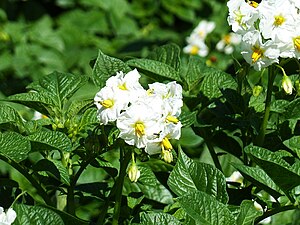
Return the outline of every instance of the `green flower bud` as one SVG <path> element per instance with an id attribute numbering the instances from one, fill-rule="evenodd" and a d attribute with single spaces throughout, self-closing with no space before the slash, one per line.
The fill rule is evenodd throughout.
<path id="1" fill-rule="evenodd" d="M 128 170 L 128 174 L 129 178 L 132 182 L 137 182 L 137 181 L 140 176 L 140 171 L 139 171 L 137 166 L 134 161 L 133 163 L 132 161 L 132 163 L 129 168 Z"/>
<path id="2" fill-rule="evenodd" d="M 291 95 L 293 91 L 293 85 L 291 80 L 290 79 L 287 75 L 283 75 L 282 82 L 282 88 L 284 89 L 285 93 Z"/>
<path id="3" fill-rule="evenodd" d="M 253 95 L 254 97 L 258 97 L 261 93 L 263 89 L 263 87 L 259 85 L 257 85 L 253 87 Z"/>
<path id="4" fill-rule="evenodd" d="M 161 152 L 161 156 L 164 161 L 168 163 L 171 163 L 173 160 L 173 156 L 171 151 L 170 150 L 166 150 L 163 148 Z"/>

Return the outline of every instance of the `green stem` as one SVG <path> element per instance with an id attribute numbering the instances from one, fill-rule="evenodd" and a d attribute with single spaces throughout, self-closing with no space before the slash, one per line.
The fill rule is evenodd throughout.
<path id="1" fill-rule="evenodd" d="M 126 149 L 121 148 L 123 147 L 121 145 L 120 150 L 120 169 L 119 176 L 116 182 L 117 183 L 116 190 L 115 203 L 113 217 L 112 225 L 118 225 L 119 223 L 119 219 L 121 208 L 122 193 L 124 181 L 125 175 L 126 177 L 126 170 L 131 158 L 131 151 L 122 152 Z"/>
<path id="2" fill-rule="evenodd" d="M 50 206 L 55 206 L 53 202 L 51 200 L 47 193 L 43 188 L 29 172 L 19 164 L 14 161 L 2 156 L 0 156 L 0 159 L 4 161 L 13 167 L 23 175 L 32 185 L 36 190 L 39 195 L 40 196 L 41 196 L 45 203 Z"/>
<path id="3" fill-rule="evenodd" d="M 215 165 L 217 169 L 218 169 L 222 172 L 223 172 L 222 169 L 222 168 L 217 155 L 212 144 L 209 140 L 205 139 L 204 139 L 209 151 Z"/>
<path id="4" fill-rule="evenodd" d="M 267 211 L 261 216 L 255 219 L 254 225 L 255 224 L 257 224 L 264 219 L 268 218 L 269 217 L 278 213 L 290 210 L 296 209 L 298 207 L 293 205 L 287 205 L 289 206 L 285 206 L 272 209 Z"/>
<path id="5" fill-rule="evenodd" d="M 274 80 L 276 76 L 275 66 L 273 65 L 271 65 L 268 70 L 268 79 L 267 94 L 265 104 L 265 108 L 263 120 L 260 129 L 259 134 L 256 139 L 255 144 L 259 146 L 262 146 L 264 142 L 266 131 L 270 113 L 271 105 L 271 101 L 273 85 Z"/>
<path id="6" fill-rule="evenodd" d="M 71 179 L 70 185 L 67 190 L 67 212 L 73 215 L 75 215 L 75 197 L 74 192 L 76 184 L 79 178 L 82 173 L 95 157 L 95 156 L 93 153 L 87 160 L 83 161 L 79 169 L 76 173 Z"/>

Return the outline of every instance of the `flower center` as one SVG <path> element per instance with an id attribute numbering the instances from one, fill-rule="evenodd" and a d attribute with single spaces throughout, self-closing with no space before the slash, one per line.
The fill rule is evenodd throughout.
<path id="1" fill-rule="evenodd" d="M 297 50 L 300 51 L 300 36 L 299 36 L 295 38 L 294 39 L 294 45 Z"/>
<path id="2" fill-rule="evenodd" d="M 234 10 L 235 17 L 236 18 L 234 18 L 236 22 L 240 25 L 242 25 L 242 20 L 244 16 L 241 12 L 240 10 L 236 10 L 235 12 Z"/>
<path id="3" fill-rule="evenodd" d="M 283 24 L 285 22 L 285 18 L 281 15 L 277 15 L 279 16 L 275 16 L 274 19 L 274 24 L 275 26 L 279 26 Z"/>
<path id="4" fill-rule="evenodd" d="M 176 124 L 180 121 L 179 120 L 177 117 L 169 115 L 169 116 L 166 117 L 166 121 L 169 122 L 171 122 Z"/>
<path id="5" fill-rule="evenodd" d="M 168 138 L 166 137 L 164 137 L 161 143 L 162 146 L 164 150 L 172 150 L 173 148 Z"/>
<path id="6" fill-rule="evenodd" d="M 126 86 L 126 83 L 122 83 L 124 84 L 118 85 L 118 87 L 119 89 L 124 90 L 128 90 Z"/>
<path id="7" fill-rule="evenodd" d="M 195 55 L 198 53 L 199 49 L 197 46 L 192 46 L 190 50 L 190 54 Z"/>
<path id="8" fill-rule="evenodd" d="M 225 44 L 229 45 L 231 42 L 231 37 L 228 33 L 227 35 L 225 35 L 223 39 L 225 43 Z"/>
<path id="9" fill-rule="evenodd" d="M 248 1 L 248 4 L 253 7 L 256 8 L 259 6 L 259 3 L 258 3 L 254 1 Z"/>
<path id="10" fill-rule="evenodd" d="M 111 100 L 107 99 L 108 100 L 105 100 L 99 103 L 104 107 L 107 108 L 111 108 L 114 104 L 115 103 Z"/>
<path id="11" fill-rule="evenodd" d="M 263 56 L 263 50 L 259 48 L 255 47 L 254 46 L 253 52 L 251 57 L 252 59 L 252 63 L 258 62 L 256 61 L 259 59 Z"/>
<path id="12" fill-rule="evenodd" d="M 141 122 L 136 122 L 134 127 L 135 129 L 135 135 L 139 137 L 140 137 L 144 135 L 145 135 L 145 127 L 143 123 Z"/>

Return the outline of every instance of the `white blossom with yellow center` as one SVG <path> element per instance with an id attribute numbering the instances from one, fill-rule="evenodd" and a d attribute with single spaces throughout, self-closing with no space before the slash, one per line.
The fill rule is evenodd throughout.
<path id="1" fill-rule="evenodd" d="M 154 138 L 154 134 L 158 133 L 162 130 L 161 116 L 153 111 L 152 108 L 145 103 L 140 102 L 135 104 L 134 104 L 129 107 L 125 111 L 121 113 L 117 120 L 117 126 L 120 131 L 119 137 L 125 140 L 126 143 L 130 145 L 134 145 L 138 148 L 144 148 L 147 144 L 149 140 Z"/>
<path id="2" fill-rule="evenodd" d="M 240 44 L 241 42 L 241 35 L 236 34 L 236 33 L 231 32 L 228 34 L 224 35 L 222 39 L 217 43 L 216 48 L 218 51 L 223 52 L 228 55 L 232 54 L 234 51 L 234 47 Z"/>
<path id="3" fill-rule="evenodd" d="M 243 37 L 241 46 L 242 50 L 241 54 L 242 54 L 244 58 L 255 70 L 259 71 L 263 68 L 267 67 L 270 65 L 279 61 L 279 57 L 280 51 L 275 43 L 271 40 L 269 40 L 264 43 L 262 41 L 261 34 L 256 30 L 252 31 L 250 31 L 246 33 Z"/>
<path id="4" fill-rule="evenodd" d="M 289 41 L 295 30 L 298 15 L 297 10 L 293 4 L 286 0 L 277 0 L 275 3 L 267 1 L 260 7 L 260 19 L 259 28 L 265 40 L 266 39 L 271 39 L 276 42 L 285 43 Z"/>
<path id="5" fill-rule="evenodd" d="M 94 100 L 96 107 L 97 105 L 98 111 L 97 116 L 101 124 L 107 125 L 109 122 L 113 122 L 117 119 L 120 114 L 122 110 L 126 109 L 128 102 L 126 98 L 122 98 L 122 97 L 119 92 L 110 87 L 104 87 L 95 95 Z"/>

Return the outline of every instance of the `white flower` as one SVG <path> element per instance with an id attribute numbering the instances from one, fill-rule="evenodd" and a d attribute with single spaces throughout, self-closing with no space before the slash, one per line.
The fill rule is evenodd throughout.
<path id="1" fill-rule="evenodd" d="M 134 145 L 138 148 L 144 148 L 149 140 L 149 139 L 153 139 L 154 134 L 159 133 L 161 130 L 162 124 L 161 119 L 161 115 L 159 115 L 152 110 L 152 108 L 145 103 L 141 102 L 134 104 L 129 107 L 125 111 L 121 113 L 117 120 L 117 126 L 120 131 L 119 137 L 125 140 L 126 143 L 130 145 Z"/>
<path id="2" fill-rule="evenodd" d="M 105 125 L 116 120 L 120 114 L 122 110 L 123 110 L 127 107 L 128 103 L 129 100 L 118 92 L 111 87 L 104 87 L 98 92 L 94 98 L 94 101 L 98 109 L 98 114 L 97 116 L 100 121 L 100 124 L 104 124 Z"/>
<path id="3" fill-rule="evenodd" d="M 106 82 L 106 86 L 112 88 L 121 93 L 123 97 L 121 98 L 128 98 L 128 101 L 133 102 L 140 97 L 145 95 L 145 91 L 144 89 L 139 82 L 140 75 L 136 69 L 133 70 L 124 75 L 123 71 L 117 72 L 117 76 L 113 76 L 109 78 Z"/>
<path id="4" fill-rule="evenodd" d="M 217 43 L 216 48 L 219 51 L 224 51 L 225 54 L 232 54 L 234 50 L 234 46 L 239 45 L 241 41 L 241 36 L 235 33 L 232 32 L 226 35 Z"/>
<path id="5" fill-rule="evenodd" d="M 15 211 L 11 208 L 8 209 L 6 213 L 5 213 L 3 208 L 1 206 L 0 209 L 0 225 L 10 225 L 15 221 L 16 217 L 17 216 Z"/>
<path id="6" fill-rule="evenodd" d="M 259 6 L 260 5 L 253 1 L 249 1 L 249 3 L 246 3 L 245 0 L 231 0 L 227 2 L 227 4 L 229 11 L 229 15 L 227 19 L 227 20 L 233 31 L 239 34 L 244 34 L 245 32 L 250 30 L 254 28 L 253 26 L 255 21 L 257 20 L 259 16 L 259 12 L 258 10 Z"/>
<path id="7" fill-rule="evenodd" d="M 254 69 L 260 71 L 261 69 L 279 61 L 279 57 L 280 51 L 277 46 L 273 41 L 269 40 L 264 43 L 263 44 L 261 36 L 259 32 L 260 31 L 255 30 L 254 31 L 250 31 L 246 33 L 243 37 L 241 46 L 242 50 L 241 54 L 242 54 L 244 58 L 250 65 L 254 67 Z"/>
<path id="8" fill-rule="evenodd" d="M 244 178 L 243 178 L 242 174 L 238 171 L 234 171 L 231 175 L 231 176 L 226 178 L 226 181 L 229 182 L 235 182 L 243 184 L 242 183 Z"/>
<path id="9" fill-rule="evenodd" d="M 283 42 L 288 42 L 294 31 L 296 27 L 297 9 L 289 1 L 283 0 L 277 0 L 275 4 L 262 4 L 260 11 L 261 10 L 259 27 L 264 39 L 271 39 L 274 41 Z M 269 1 L 264 1 L 267 2 Z"/>
<path id="10" fill-rule="evenodd" d="M 203 21 L 200 21 L 196 28 L 193 31 L 191 35 L 192 36 L 196 37 L 194 38 L 199 38 L 203 40 L 205 40 L 205 39 L 209 33 L 211 33 L 215 28 L 215 22 L 211 21 L 201 20 Z"/>
<path id="11" fill-rule="evenodd" d="M 194 40 L 190 38 L 187 39 L 188 45 L 183 48 L 183 52 L 189 54 L 194 55 L 198 55 L 202 57 L 206 57 L 208 55 L 209 51 L 208 47 L 207 46 L 204 41 L 199 39 L 200 40 Z"/>

